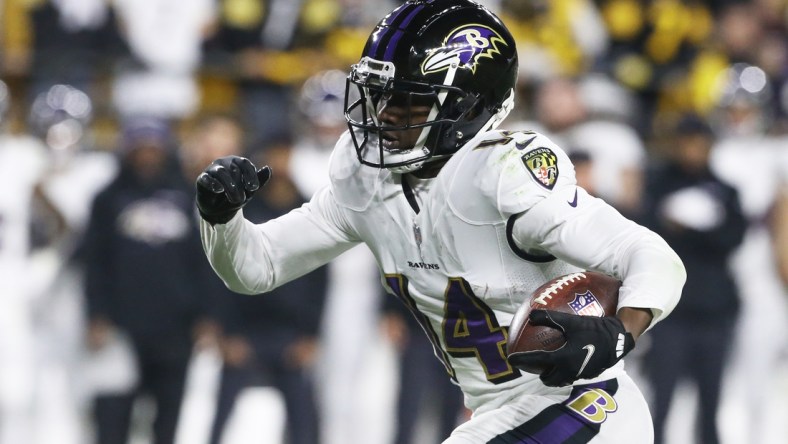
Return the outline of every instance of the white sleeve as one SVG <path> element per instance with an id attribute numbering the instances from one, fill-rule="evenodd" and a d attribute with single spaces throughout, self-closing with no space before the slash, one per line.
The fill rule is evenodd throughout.
<path id="1" fill-rule="evenodd" d="M 243 218 L 240 211 L 227 223 L 212 226 L 202 219 L 200 223 L 203 247 L 212 267 L 230 289 L 238 293 L 255 294 L 269 291 L 309 272 L 328 262 L 360 242 L 344 222 L 341 209 L 336 204 L 330 191 L 327 187 L 316 193 L 310 202 L 280 217 L 261 224 L 255 224 Z"/>
<path id="2" fill-rule="evenodd" d="M 601 199 L 592 197 L 580 187 L 566 186 L 560 188 L 520 215 L 513 225 L 513 237 L 518 246 L 524 250 L 536 248 L 544 250 L 558 258 L 583 268 L 602 272 L 622 280 L 623 284 L 619 296 L 619 307 L 647 308 L 652 310 L 654 318 L 649 328 L 668 315 L 679 301 L 687 273 L 680 259 L 660 236 L 624 217 Z"/>

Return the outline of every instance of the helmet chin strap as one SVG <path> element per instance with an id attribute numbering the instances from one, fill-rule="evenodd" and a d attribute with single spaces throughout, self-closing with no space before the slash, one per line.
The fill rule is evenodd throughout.
<path id="1" fill-rule="evenodd" d="M 497 128 L 503 121 L 513 109 L 514 105 L 514 89 L 510 89 L 506 98 L 502 104 L 501 109 L 494 115 L 485 124 L 479 131 L 480 133 L 493 130 Z"/>

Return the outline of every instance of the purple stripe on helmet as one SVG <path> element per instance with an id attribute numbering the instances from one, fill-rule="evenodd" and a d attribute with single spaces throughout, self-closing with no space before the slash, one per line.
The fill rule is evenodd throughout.
<path id="1" fill-rule="evenodd" d="M 395 26 L 398 19 L 401 16 L 408 10 L 415 6 L 411 4 L 404 4 L 401 8 L 393 10 L 389 15 L 383 19 L 383 25 L 390 26 Z"/>
<path id="2" fill-rule="evenodd" d="M 387 26 L 392 26 L 399 17 L 406 11 L 412 7 L 412 5 L 407 5 L 407 4 L 391 12 L 389 16 L 385 17 L 380 25 Z M 370 49 L 369 54 L 373 55 L 377 52 L 379 44 L 384 38 L 386 28 L 379 28 L 374 33 L 375 37 L 373 41 L 373 45 Z"/>
<path id="3" fill-rule="evenodd" d="M 392 61 L 395 48 L 400 38 L 404 34 L 402 30 L 398 29 L 394 32 L 393 36 L 387 45 L 385 52 L 381 60 L 388 61 Z"/>
<path id="4" fill-rule="evenodd" d="M 399 24 L 397 30 L 387 45 L 383 58 L 384 61 L 392 61 L 395 50 L 398 43 L 404 33 L 402 29 L 406 27 L 413 19 L 424 7 L 424 5 L 420 5 L 411 11 L 401 24 Z"/>

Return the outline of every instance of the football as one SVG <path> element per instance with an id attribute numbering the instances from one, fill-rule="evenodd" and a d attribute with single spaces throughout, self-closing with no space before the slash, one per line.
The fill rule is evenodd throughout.
<path id="1" fill-rule="evenodd" d="M 621 282 L 613 277 L 601 273 L 585 271 L 561 276 L 549 281 L 535 290 L 517 311 L 509 328 L 509 335 L 507 345 L 507 356 L 514 353 L 532 351 L 551 351 L 559 348 L 566 342 L 563 333 L 559 330 L 551 327 L 532 325 L 528 318 L 532 309 L 543 309 L 587 316 L 612 316 L 616 313 Z M 540 374 L 546 369 L 518 364 L 518 368 L 530 373 Z"/>

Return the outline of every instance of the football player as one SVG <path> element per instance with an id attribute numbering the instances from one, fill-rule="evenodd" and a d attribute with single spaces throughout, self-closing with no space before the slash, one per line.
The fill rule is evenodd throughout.
<path id="1" fill-rule="evenodd" d="M 257 225 L 244 220 L 241 208 L 272 174 L 267 166 L 259 170 L 247 159 L 236 157 L 217 158 L 197 180 L 197 204 L 201 215 L 204 249 L 214 269 L 233 291 L 252 294 L 266 292 L 327 262 L 362 242 L 374 253 L 386 289 L 404 302 L 423 326 L 448 374 L 461 388 L 474 417 L 456 429 L 443 443 L 577 442 L 646 443 L 653 441 L 652 422 L 643 396 L 625 372 L 621 361 L 643 332 L 670 313 L 677 302 L 686 275 L 681 261 L 658 235 L 630 221 L 576 185 L 573 167 L 564 151 L 539 133 L 495 130 L 512 108 L 518 67 L 516 44 L 502 22 L 485 8 L 469 0 L 409 0 L 384 17 L 370 35 L 359 62 L 353 66 L 347 80 L 345 114 L 349 128 L 337 141 L 329 167 L 330 183 L 307 204 L 279 218 Z M 551 278 L 582 269 L 601 271 L 623 280 L 617 316 L 595 318 L 535 310 L 530 321 L 562 329 L 568 344 L 554 352 L 529 352 L 509 361 L 505 351 L 509 324 L 514 313 L 534 289 Z M 545 365 L 548 370 L 537 376 L 517 369 L 524 363 Z"/>

